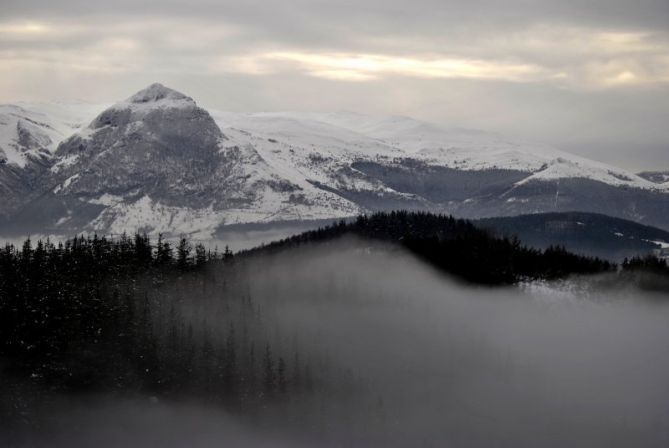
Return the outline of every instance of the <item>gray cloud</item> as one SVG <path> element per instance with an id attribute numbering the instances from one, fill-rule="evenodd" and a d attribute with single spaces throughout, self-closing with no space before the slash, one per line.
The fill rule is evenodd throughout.
<path id="1" fill-rule="evenodd" d="M 6 0 L 3 6 L 6 15 L 27 18 L 79 15 L 116 14 L 123 16 L 140 14 L 152 16 L 161 15 L 196 16 L 219 20 L 232 20 L 265 29 L 280 29 L 291 23 L 290 29 L 318 29 L 326 31 L 336 28 L 353 28 L 365 25 L 365 29 L 379 28 L 385 32 L 391 24 L 401 25 L 396 31 L 404 29 L 443 29 L 444 25 L 476 23 L 489 23 L 496 28 L 530 23 L 561 22 L 579 23 L 618 27 L 666 28 L 666 24 L 669 19 L 669 7 L 664 0 L 641 0 L 634 2 L 623 0 L 546 0 L 542 1 L 514 0 L 503 2 L 492 0 L 472 0 L 465 2 L 450 0 L 417 0 L 410 2 L 394 0 L 367 0 L 363 1 L 347 0 L 292 0 L 288 3 L 283 1 L 250 0 L 243 2 L 228 0 L 200 0 L 192 2 L 184 2 L 180 0 L 151 0 L 139 2 L 130 0 L 120 0 L 113 2 L 92 2 L 84 0 L 64 0 L 57 2 L 38 0 Z M 299 19 L 312 19 L 312 22 L 298 22 Z"/>

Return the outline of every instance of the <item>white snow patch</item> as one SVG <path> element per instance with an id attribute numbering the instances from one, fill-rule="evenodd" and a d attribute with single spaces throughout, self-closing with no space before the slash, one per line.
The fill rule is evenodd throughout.
<path id="1" fill-rule="evenodd" d="M 79 154 L 72 154 L 62 158 L 55 164 L 49 170 L 54 173 L 58 173 L 61 169 L 67 168 L 75 164 L 79 158 Z"/>
<path id="2" fill-rule="evenodd" d="M 178 207 L 168 206 L 154 201 L 148 196 L 144 196 L 133 203 L 117 203 L 104 210 L 90 225 L 94 228 L 108 228 L 112 234 L 120 234 L 124 232 L 132 232 L 140 230 L 144 230 L 153 235 L 160 233 L 187 234 L 199 239 L 211 239 L 214 231 L 222 219 L 222 212 L 213 211 L 212 207 L 204 209 L 194 209 L 186 207 Z"/>
<path id="3" fill-rule="evenodd" d="M 55 225 L 58 226 L 59 226 L 63 224 L 72 218 L 71 217 L 69 214 L 66 216 L 59 218 Z"/>
<path id="4" fill-rule="evenodd" d="M 67 179 L 53 190 L 54 193 L 58 193 L 63 190 L 67 188 L 74 182 L 79 178 L 80 174 L 78 173 L 77 173 Z"/>
<path id="5" fill-rule="evenodd" d="M 111 206 L 123 201 L 124 197 L 109 194 L 105 193 L 98 198 L 87 201 L 92 204 Z"/>
<path id="6" fill-rule="evenodd" d="M 657 245 L 658 245 L 663 249 L 669 249 L 669 243 L 665 242 L 666 241 L 652 240 L 643 240 Z"/>
<path id="7" fill-rule="evenodd" d="M 508 203 L 525 203 L 529 202 L 529 199 L 527 198 L 522 198 L 510 197 L 505 201 Z"/>

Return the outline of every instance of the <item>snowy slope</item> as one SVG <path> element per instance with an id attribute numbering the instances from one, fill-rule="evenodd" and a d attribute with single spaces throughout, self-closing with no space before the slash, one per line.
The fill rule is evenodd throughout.
<path id="1" fill-rule="evenodd" d="M 154 84 L 127 99 L 108 107 L 86 126 L 60 143 L 54 155 L 55 160 L 44 180 L 51 190 L 39 201 L 62 204 L 50 218 L 51 227 L 64 232 L 80 229 L 119 233 L 126 230 L 143 230 L 153 233 L 190 233 L 205 238 L 213 233 L 219 225 L 274 220 L 294 220 L 349 216 L 361 211 L 357 205 L 335 194 L 318 188 L 291 173 L 283 172 L 270 165 L 255 149 L 245 134 L 233 134 L 229 137 L 221 131 L 208 112 L 198 106 L 192 98 L 158 84 Z"/>
<path id="2" fill-rule="evenodd" d="M 386 192 L 400 194 L 351 170 L 341 170 L 357 160 L 381 160 L 407 156 L 403 151 L 372 138 L 338 127 L 302 116 L 282 113 L 233 114 L 214 111 L 212 115 L 224 132 L 241 145 L 246 144 L 253 146 L 272 169 L 279 174 L 304 188 L 313 187 L 313 182 L 355 190 Z"/>
<path id="3" fill-rule="evenodd" d="M 0 159 L 22 168 L 25 167 L 31 157 L 49 157 L 55 150 L 59 143 L 90 122 L 95 115 L 104 109 L 104 105 L 91 104 L 79 102 L 31 103 L 25 102 L 14 105 L 0 105 Z"/>
<path id="4" fill-rule="evenodd" d="M 581 157 L 540 144 L 531 142 L 513 141 L 492 133 L 479 131 L 444 127 L 402 116 L 375 118 L 359 114 L 343 113 L 331 113 L 329 114 L 311 114 L 306 116 L 361 133 L 398 148 L 414 157 L 447 167 L 466 170 L 505 169 L 533 172 L 533 176 L 526 180 L 554 180 L 560 178 L 587 178 L 613 185 L 644 189 L 669 191 L 665 186 L 659 186 L 638 175 L 616 167 Z"/>
<path id="5" fill-rule="evenodd" d="M 485 170 L 494 169 L 517 170 L 532 173 L 523 182 L 535 180 L 554 180 L 562 178 L 586 178 L 612 185 L 659 191 L 669 191 L 669 185 L 660 185 L 631 172 L 609 165 L 584 158 L 537 143 L 512 141 L 491 133 L 479 131 L 443 127 L 406 117 L 376 117 L 347 112 L 333 113 L 267 113 L 235 114 L 213 111 L 213 116 L 222 127 L 230 126 L 247 131 L 256 136 L 273 139 L 293 147 L 301 148 L 303 154 L 314 148 L 326 157 L 340 157 L 344 159 L 410 157 L 430 164 L 461 170 Z M 279 148 L 274 148 L 269 150 L 278 153 Z"/>

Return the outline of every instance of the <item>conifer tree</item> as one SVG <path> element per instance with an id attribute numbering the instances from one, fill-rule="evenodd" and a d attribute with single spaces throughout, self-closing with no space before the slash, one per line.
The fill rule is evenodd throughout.
<path id="1" fill-rule="evenodd" d="M 183 235 L 180 239 L 177 249 L 177 265 L 180 269 L 185 270 L 189 266 L 190 262 L 190 258 L 191 246 L 187 239 Z"/>
<path id="2" fill-rule="evenodd" d="M 276 380 L 274 363 L 269 343 L 265 346 L 265 351 L 263 359 L 263 371 L 264 369 L 263 385 L 264 395 L 267 397 L 271 397 L 275 389 L 275 384 Z"/>
<path id="3" fill-rule="evenodd" d="M 195 247 L 195 264 L 198 266 L 203 266 L 207 261 L 207 252 L 205 247 L 202 243 L 198 243 Z"/>
<path id="4" fill-rule="evenodd" d="M 279 357 L 277 369 L 277 389 L 280 394 L 284 395 L 287 391 L 286 367 L 286 364 L 283 357 Z"/>

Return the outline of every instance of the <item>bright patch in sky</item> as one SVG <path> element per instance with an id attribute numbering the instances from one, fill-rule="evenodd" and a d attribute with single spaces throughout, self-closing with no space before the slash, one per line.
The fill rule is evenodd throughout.
<path id="1" fill-rule="evenodd" d="M 451 78 L 496 79 L 515 81 L 527 80 L 542 74 L 543 70 L 539 67 L 529 64 L 512 63 L 456 58 L 421 59 L 372 54 L 320 54 L 296 52 L 277 52 L 260 55 L 256 59 L 256 65 L 270 64 L 274 62 L 290 62 L 313 76 L 319 77 L 353 81 L 367 81 L 377 79 L 385 75 L 395 75 L 431 78 Z"/>

